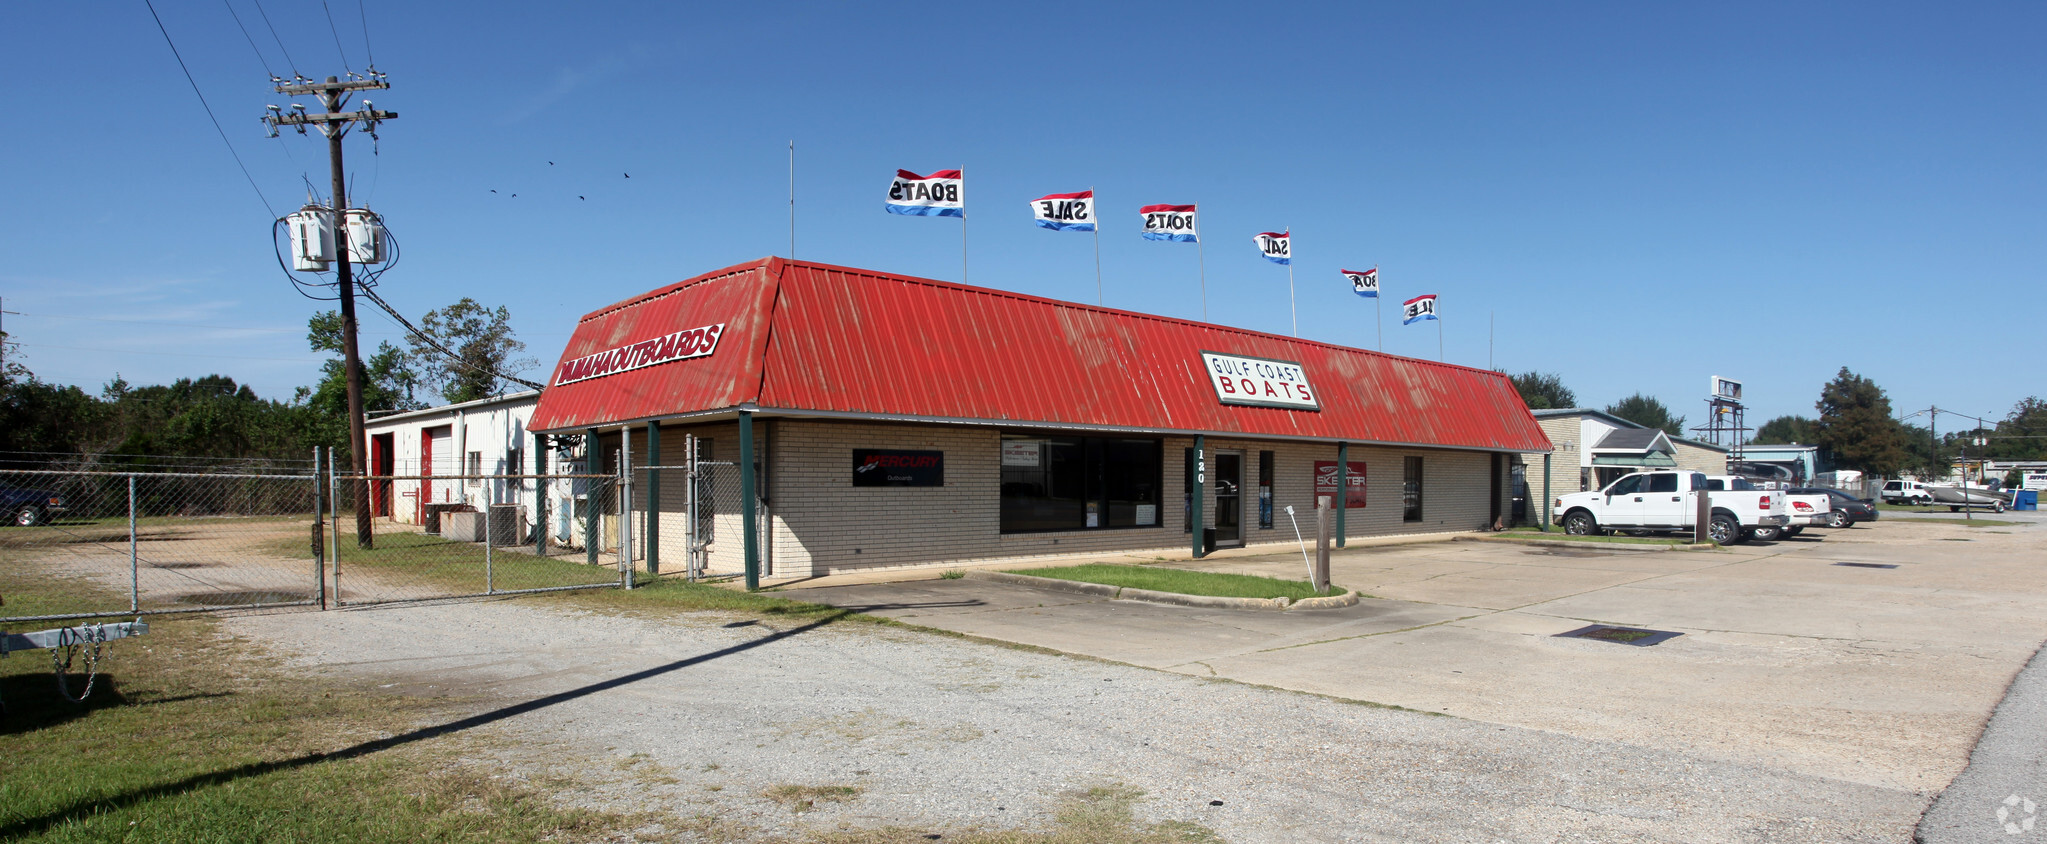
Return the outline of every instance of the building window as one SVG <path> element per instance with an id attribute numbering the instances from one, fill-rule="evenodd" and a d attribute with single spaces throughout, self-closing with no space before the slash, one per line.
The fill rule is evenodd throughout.
<path id="1" fill-rule="evenodd" d="M 509 482 L 511 487 L 515 489 L 525 489 L 525 480 L 516 476 L 528 474 L 529 470 L 524 461 L 524 451 L 522 446 L 515 445 L 509 451 L 507 471 L 503 474 L 514 476 Z"/>
<path id="2" fill-rule="evenodd" d="M 1402 493 L 1404 522 L 1414 522 L 1421 521 L 1423 517 L 1423 458 L 1418 456 L 1404 457 L 1404 468 Z"/>
<path id="3" fill-rule="evenodd" d="M 467 467 L 464 474 L 468 475 L 467 484 L 474 487 L 479 484 L 478 476 L 483 473 L 482 462 L 482 453 L 478 451 L 469 451 L 467 455 Z"/>
<path id="4" fill-rule="evenodd" d="M 1274 526 L 1273 518 L 1274 482 L 1274 463 L 1275 451 L 1264 450 L 1259 452 L 1258 475 L 1258 528 L 1271 530 Z"/>
<path id="5" fill-rule="evenodd" d="M 1160 525 L 1161 445 L 1159 440 L 1092 437 L 1064 437 L 1029 434 L 1003 434 L 1001 442 L 1001 496 L 1000 529 L 1002 533 L 1148 527 Z"/>

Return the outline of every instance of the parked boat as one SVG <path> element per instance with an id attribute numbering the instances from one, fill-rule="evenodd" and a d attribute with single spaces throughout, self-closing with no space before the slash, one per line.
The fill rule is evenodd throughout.
<path id="1" fill-rule="evenodd" d="M 1926 487 L 1933 496 L 1936 503 L 1947 505 L 1953 510 L 1961 506 L 1973 506 L 1990 508 L 2001 512 L 2010 502 L 2001 492 L 1983 488 L 1941 486 Z"/>

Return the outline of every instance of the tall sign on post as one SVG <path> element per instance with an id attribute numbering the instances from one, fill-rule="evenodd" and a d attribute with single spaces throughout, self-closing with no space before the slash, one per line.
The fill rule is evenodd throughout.
<path id="1" fill-rule="evenodd" d="M 307 125 L 315 126 L 328 141 L 332 186 L 334 250 L 333 254 L 342 320 L 353 494 L 358 545 L 366 549 L 373 547 L 372 518 L 369 495 L 366 430 L 362 393 L 362 371 L 359 357 L 350 248 L 347 242 L 349 226 L 343 224 L 347 201 L 342 139 L 359 122 L 374 139 L 378 122 L 397 118 L 397 113 L 375 110 L 367 99 L 359 111 L 342 112 L 353 92 L 389 88 L 384 75 L 371 70 L 369 78 L 352 78 L 344 82 L 331 75 L 322 83 L 301 78 L 275 85 L 275 92 L 289 96 L 316 95 L 326 111 L 310 112 L 295 106 L 288 114 L 273 105 L 264 119 L 274 135 L 278 126 L 295 126 L 302 135 Z"/>

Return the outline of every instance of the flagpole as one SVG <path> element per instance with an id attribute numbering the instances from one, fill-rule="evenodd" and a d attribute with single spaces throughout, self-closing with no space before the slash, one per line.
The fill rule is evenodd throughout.
<path id="1" fill-rule="evenodd" d="M 796 258 L 796 215 L 795 204 L 794 143 L 792 138 L 789 143 L 789 172 L 790 252 L 789 256 L 792 260 Z"/>
<path id="2" fill-rule="evenodd" d="M 1293 326 L 1292 335 L 1298 339 L 1298 315 L 1294 289 L 1293 270 L 1291 248 L 1290 225 L 1285 230 L 1287 237 L 1289 287 L 1290 309 Z"/>
<path id="3" fill-rule="evenodd" d="M 967 246 L 967 238 L 966 219 L 962 208 L 961 220 L 962 234 L 962 283 L 967 285 L 968 281 Z"/>
<path id="4" fill-rule="evenodd" d="M 1375 326 L 1378 336 L 1378 349 L 1383 353 L 1383 301 L 1384 297 L 1383 282 L 1378 273 L 1378 267 L 1376 264 L 1373 271 L 1375 282 L 1379 288 L 1374 296 L 1375 304 Z"/>
<path id="5" fill-rule="evenodd" d="M 1196 235 L 1198 263 L 1200 269 L 1201 291 L 1203 310 L 1203 321 L 1208 323 L 1209 319 L 1206 302 L 1205 273 L 1205 260 L 1203 244 L 1197 230 Z"/>
<path id="6" fill-rule="evenodd" d="M 1443 327 L 1439 309 L 1435 316 L 1435 320 L 1439 325 L 1439 362 L 1445 362 L 1445 357 L 1443 341 Z M 1440 297 L 1439 296 L 1437 300 L 1438 305 Z"/>
<path id="7" fill-rule="evenodd" d="M 1098 306 L 1104 306 L 1102 277 L 1099 244 L 1099 214 L 1095 212 L 1094 230 L 1093 230 L 1098 289 Z M 1098 197 L 1094 195 L 1094 187 L 1090 185 L 1090 208 L 1098 210 Z"/>

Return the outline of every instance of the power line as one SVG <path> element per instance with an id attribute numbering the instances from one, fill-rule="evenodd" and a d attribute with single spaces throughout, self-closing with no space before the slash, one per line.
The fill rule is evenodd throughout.
<path id="1" fill-rule="evenodd" d="M 358 0 L 359 17 L 361 21 L 366 51 L 369 63 L 367 69 L 373 73 L 375 66 L 373 49 L 371 47 L 363 0 Z"/>
<path id="2" fill-rule="evenodd" d="M 277 44 L 287 60 L 287 65 L 291 68 L 295 78 L 302 78 L 281 39 L 270 21 L 259 0 L 252 0 Z"/>
<path id="3" fill-rule="evenodd" d="M 266 75 L 273 79 L 279 78 L 270 69 L 265 58 L 257 47 L 229 0 L 222 0 L 248 43 L 256 54 L 265 71 Z"/>
<path id="4" fill-rule="evenodd" d="M 346 58 L 338 33 L 338 29 L 334 23 L 329 5 L 326 0 L 322 0 L 322 4 L 325 15 L 330 25 L 330 30 L 332 34 L 337 48 L 337 52 L 341 57 L 344 68 L 352 74 L 352 68 Z"/>
<path id="5" fill-rule="evenodd" d="M 220 137 L 251 186 L 272 218 L 279 216 L 269 204 L 221 127 L 174 44 L 150 0 L 144 0 L 172 52 Z"/>

